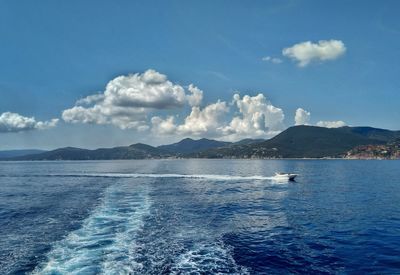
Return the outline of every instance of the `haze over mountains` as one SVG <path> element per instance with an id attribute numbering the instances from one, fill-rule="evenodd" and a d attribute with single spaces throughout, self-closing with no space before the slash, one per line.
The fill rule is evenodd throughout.
<path id="1" fill-rule="evenodd" d="M 175 158 L 179 157 L 186 158 L 337 158 L 346 157 L 350 150 L 366 145 L 374 146 L 387 144 L 400 139 L 400 131 L 393 131 L 369 127 L 351 127 L 327 128 L 312 126 L 295 126 L 289 128 L 276 136 L 268 140 L 252 139 L 246 139 L 235 143 L 205 139 L 194 140 L 189 138 L 184 139 L 176 143 L 156 147 L 139 143 L 128 146 L 109 148 L 100 148 L 95 150 L 67 147 L 45 152 L 38 152 L 22 156 L 2 157 L 7 160 L 97 160 L 132 159 Z"/>

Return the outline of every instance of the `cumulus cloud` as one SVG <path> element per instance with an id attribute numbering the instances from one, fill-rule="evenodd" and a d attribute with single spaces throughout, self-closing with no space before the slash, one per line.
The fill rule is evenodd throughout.
<path id="1" fill-rule="evenodd" d="M 269 62 L 275 64 L 279 64 L 283 62 L 280 58 L 268 56 L 266 56 L 262 58 L 262 61 Z"/>
<path id="2" fill-rule="evenodd" d="M 301 108 L 299 108 L 296 110 L 295 117 L 295 125 L 308 125 L 310 120 L 311 114 L 311 113 Z"/>
<path id="3" fill-rule="evenodd" d="M 311 113 L 301 108 L 296 109 L 295 118 L 295 125 L 311 125 L 309 124 L 311 116 Z M 315 124 L 316 126 L 330 128 L 335 128 L 342 127 L 348 125 L 343 121 L 338 120 L 340 121 L 320 121 Z"/>
<path id="4" fill-rule="evenodd" d="M 152 129 L 155 133 L 163 135 L 171 135 L 176 133 L 177 127 L 175 123 L 175 120 L 173 116 L 170 116 L 165 119 L 162 118 L 158 116 L 154 116 L 156 117 L 152 117 L 151 121 L 152 125 Z"/>
<path id="5" fill-rule="evenodd" d="M 200 107 L 192 107 L 191 113 L 185 119 L 184 123 L 178 126 L 178 131 L 180 134 L 195 135 L 200 135 L 204 134 L 215 135 L 219 132 L 223 115 L 227 113 L 229 109 L 226 102 L 217 101 L 219 102 L 207 105 L 204 109 L 200 109 Z"/>
<path id="6" fill-rule="evenodd" d="M 278 133 L 283 130 L 284 126 L 283 122 L 284 118 L 284 114 L 283 110 L 272 105 L 262 93 L 255 96 L 244 95 L 242 99 L 239 94 L 235 94 L 233 98 L 233 104 L 239 109 L 239 115 L 234 117 L 228 126 L 224 127 L 224 134 L 228 136 L 228 138 L 234 140 L 240 138 L 270 136 Z"/>
<path id="7" fill-rule="evenodd" d="M 80 99 L 76 102 L 76 105 L 89 105 L 100 101 L 104 99 L 104 94 L 93 94 L 95 95 L 90 95 L 84 98 Z"/>
<path id="8" fill-rule="evenodd" d="M 192 84 L 188 88 L 189 94 L 186 93 L 185 88 L 168 80 L 166 75 L 150 69 L 141 74 L 138 73 L 124 76 L 119 76 L 109 82 L 106 86 L 104 93 L 91 95 L 77 101 L 75 106 L 62 112 L 62 117 L 66 122 L 75 123 L 110 124 L 114 125 L 122 129 L 134 128 L 140 130 L 145 130 L 148 128 L 146 120 L 149 112 L 156 110 L 162 110 L 182 107 L 186 104 L 193 106 L 200 105 L 202 100 L 203 92 Z"/>
<path id="9" fill-rule="evenodd" d="M 152 129 L 159 134 L 173 134 L 193 136 L 219 136 L 221 133 L 221 129 L 223 117 L 229 110 L 229 108 L 225 102 L 218 101 L 218 102 L 210 104 L 203 108 L 197 106 L 193 106 L 189 115 L 187 116 L 182 124 L 176 126 L 174 117 L 170 116 L 165 119 L 163 119 L 157 116 L 152 118 Z"/>
<path id="10" fill-rule="evenodd" d="M 221 100 L 207 105 L 203 105 L 203 91 L 192 84 L 185 86 L 173 83 L 164 75 L 153 70 L 148 70 L 143 73 L 120 76 L 112 80 L 107 84 L 104 92 L 90 95 L 77 101 L 75 106 L 63 111 L 62 116 L 65 122 L 74 123 L 111 124 L 123 129 L 134 129 L 138 131 L 144 131 L 151 130 L 154 134 L 165 135 L 209 137 L 235 141 L 244 138 L 260 137 L 265 138 L 275 135 L 285 129 L 284 120 L 285 116 L 283 110 L 275 106 L 261 93 L 255 96 L 234 94 L 231 104 Z M 22 128 L 34 128 L 41 129 L 55 125 L 58 121 L 37 122 L 32 118 L 25 118 L 25 126 L 18 126 Z M 309 125 L 311 113 L 301 108 L 297 108 L 295 116 L 295 125 Z M 176 108 L 181 108 L 185 106 L 190 108 L 190 112 L 183 118 L 174 115 L 162 116 L 159 111 Z M 316 125 L 324 127 L 340 127 L 346 125 L 343 121 L 321 121 Z M 5 132 L 5 127 L 0 125 Z"/>
<path id="11" fill-rule="evenodd" d="M 336 59 L 341 56 L 346 52 L 346 48 L 344 44 L 341 40 L 321 40 L 316 43 L 309 41 L 299 43 L 287 48 L 284 48 L 282 52 L 283 55 L 297 62 L 299 67 L 304 67 L 308 65 L 312 62 L 321 62 Z"/>
<path id="12" fill-rule="evenodd" d="M 320 127 L 333 128 L 337 128 L 342 127 L 348 125 L 343 121 L 318 121 L 316 125 Z"/>
<path id="13" fill-rule="evenodd" d="M 5 112 L 0 115 L 0 132 L 18 132 L 31 130 L 38 129 L 40 130 L 55 127 L 58 122 L 58 119 L 53 119 L 49 121 L 38 121 L 33 117 L 26 117 L 19 114 L 10 112 Z"/>
<path id="14" fill-rule="evenodd" d="M 189 104 L 191 106 L 198 106 L 201 104 L 203 97 L 203 91 L 196 87 L 192 84 L 190 84 L 188 88 L 188 89 L 191 94 L 190 94 L 186 96 Z"/>
<path id="15" fill-rule="evenodd" d="M 224 119 L 230 108 L 226 102 L 219 101 L 208 105 L 202 109 L 197 106 L 192 107 L 191 113 L 187 116 L 182 124 L 176 124 L 174 117 L 167 117 L 165 120 L 157 116 L 152 118 L 152 130 L 159 134 L 175 134 L 183 136 L 198 136 L 219 137 L 228 140 L 236 140 L 249 137 L 266 137 L 274 135 L 283 130 L 284 126 L 283 124 L 284 116 L 283 110 L 272 105 L 262 93 L 255 96 L 244 95 L 242 99 L 238 93 L 233 96 L 232 106 L 237 108 L 237 115 L 230 120 Z"/>

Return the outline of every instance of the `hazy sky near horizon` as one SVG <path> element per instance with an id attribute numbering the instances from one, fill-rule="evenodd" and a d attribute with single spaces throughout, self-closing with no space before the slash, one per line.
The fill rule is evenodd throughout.
<path id="1" fill-rule="evenodd" d="M 0 8 L 0 149 L 29 148 L 50 149 L 65 146 L 96 148 L 143 142 L 154 145 L 176 141 L 184 137 L 206 137 L 224 140 L 236 140 L 247 137 L 268 138 L 293 125 L 309 124 L 327 127 L 352 126 L 369 126 L 400 130 L 400 36 L 399 1 L 113 1 L 21 1 L 1 0 Z"/>

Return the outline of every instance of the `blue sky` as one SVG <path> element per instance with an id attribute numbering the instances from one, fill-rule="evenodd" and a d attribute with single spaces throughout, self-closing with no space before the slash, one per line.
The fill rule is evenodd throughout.
<path id="1" fill-rule="evenodd" d="M 400 80 L 398 76 L 400 63 L 400 21 L 398 17 L 400 2 L 396 1 L 4 1 L 0 3 L 0 114 L 11 113 L 16 115 L 0 117 L 0 149 L 23 148 L 42 148 L 49 149 L 62 146 L 94 147 L 124 145 L 139 142 L 158 144 L 174 141 L 186 136 L 234 140 L 244 137 L 268 137 L 295 124 L 294 118 L 297 108 L 305 109 L 303 122 L 314 125 L 320 122 L 342 122 L 348 125 L 364 125 L 400 130 Z M 114 115 L 101 110 L 101 117 L 86 122 L 76 112 L 68 121 L 62 113 L 76 106 L 76 101 L 87 96 L 105 93 L 107 84 L 118 76 L 127 77 L 137 74 L 138 80 L 149 69 L 154 70 L 153 76 L 164 75 L 166 79 L 189 95 L 188 85 L 192 84 L 202 91 L 202 101 L 194 106 L 178 100 L 174 107 L 158 107 L 144 110 L 140 117 L 125 117 L 116 121 Z M 344 45 L 328 58 L 319 41 L 339 41 Z M 295 52 L 295 45 L 304 46 L 305 51 L 313 50 L 306 66 L 299 66 L 302 52 Z M 136 92 L 129 106 L 129 115 L 139 107 Z M 198 108 L 200 115 L 185 123 L 193 108 Z M 191 125 L 199 126 L 204 121 L 214 121 L 195 131 Z M 283 55 L 283 49 L 293 49 L 292 54 Z M 104 109 L 110 107 L 105 103 L 97 106 Z M 252 106 L 261 105 L 258 110 L 253 111 Z M 24 123 L 16 128 L 15 121 Z M 240 94 L 239 99 L 234 100 L 234 94 Z M 225 106 L 215 104 L 219 99 Z M 255 98 L 260 92 L 264 98 Z M 209 114 L 205 108 L 211 105 Z M 51 119 L 60 119 L 56 124 Z M 135 126 L 138 119 L 141 126 Z M 211 112 L 212 107 L 220 108 Z M 147 90 L 137 92 L 146 94 Z"/>

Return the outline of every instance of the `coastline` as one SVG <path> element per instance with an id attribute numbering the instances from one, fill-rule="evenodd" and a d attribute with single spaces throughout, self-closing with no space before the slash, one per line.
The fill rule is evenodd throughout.
<path id="1" fill-rule="evenodd" d="M 186 158 L 182 158 L 177 157 L 173 158 L 151 158 L 129 159 L 79 159 L 73 160 L 63 159 L 51 160 L 47 159 L 39 160 L 14 160 L 0 159 L 0 163 L 3 162 L 58 162 L 62 161 L 66 162 L 93 161 L 129 161 L 133 160 L 137 161 L 154 160 L 322 160 L 326 161 L 333 160 L 349 160 L 347 161 L 360 160 L 370 161 L 374 160 L 381 161 L 386 160 L 393 161 L 400 160 L 400 158 L 192 158 L 194 157 Z"/>

